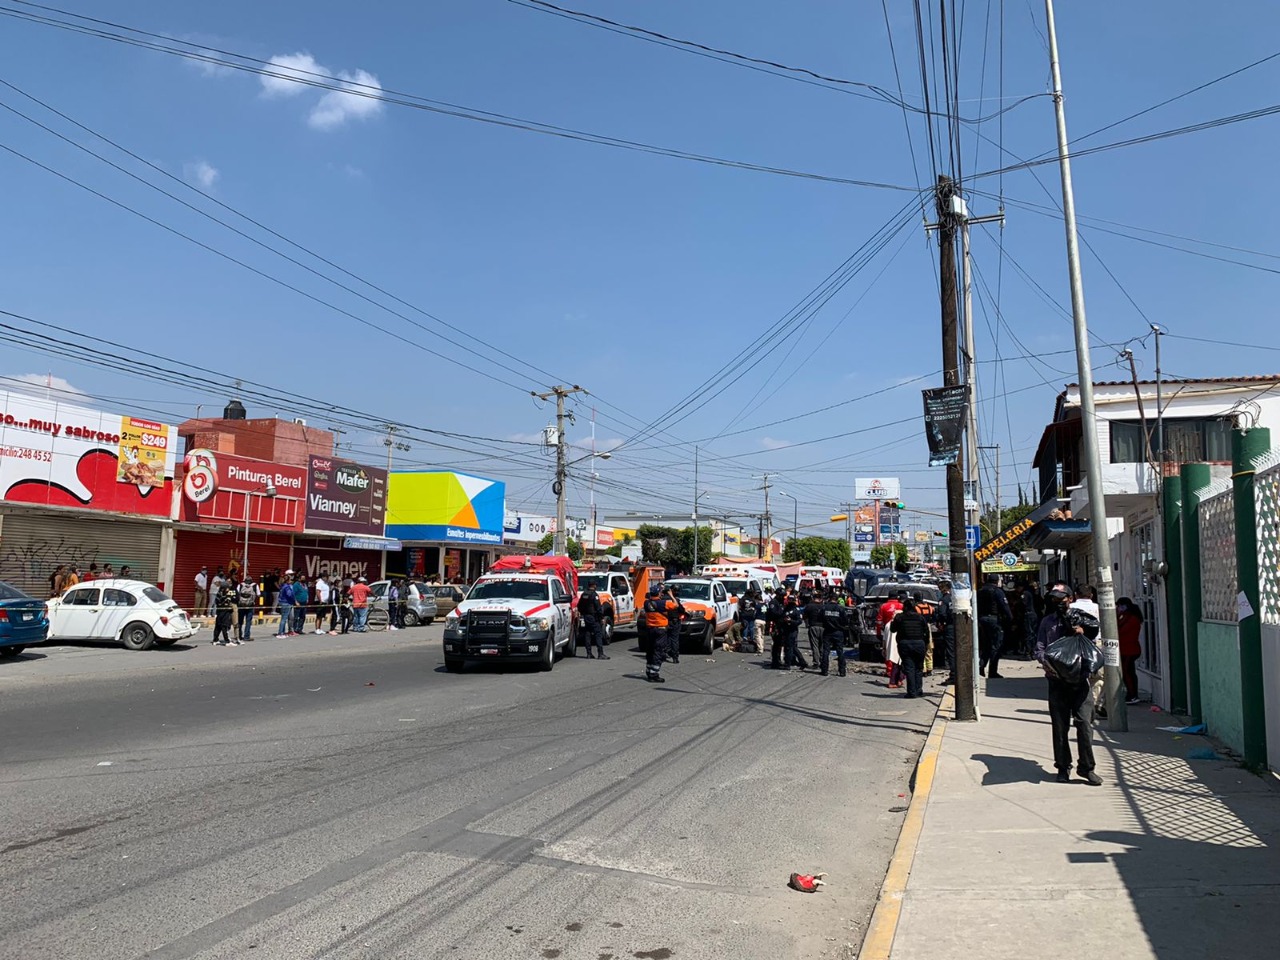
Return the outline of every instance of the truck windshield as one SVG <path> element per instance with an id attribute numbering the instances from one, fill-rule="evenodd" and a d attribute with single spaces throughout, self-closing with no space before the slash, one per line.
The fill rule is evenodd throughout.
<path id="1" fill-rule="evenodd" d="M 744 594 L 747 588 L 748 581 L 744 579 L 731 579 L 719 578 L 720 582 L 724 585 L 725 589 L 732 595 L 741 597 Z"/>
<path id="2" fill-rule="evenodd" d="M 606 574 L 579 574 L 579 590 L 584 589 L 589 585 L 593 587 L 599 592 L 606 592 L 608 587 Z"/>
<path id="3" fill-rule="evenodd" d="M 545 583 L 537 581 L 495 580 L 478 582 L 468 594 L 467 600 L 502 599 L 526 600 L 530 601 L 546 600 L 548 596 L 548 589 Z"/>
<path id="4" fill-rule="evenodd" d="M 705 583 L 680 583 L 675 585 L 680 600 L 693 600 L 708 601 L 710 598 L 710 585 Z"/>

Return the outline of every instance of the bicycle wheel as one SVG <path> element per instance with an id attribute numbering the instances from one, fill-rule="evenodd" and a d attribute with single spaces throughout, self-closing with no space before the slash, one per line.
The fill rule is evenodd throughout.
<path id="1" fill-rule="evenodd" d="M 386 607 L 374 607 L 369 610 L 367 621 L 368 628 L 371 630 L 386 630 L 389 624 L 389 616 Z"/>

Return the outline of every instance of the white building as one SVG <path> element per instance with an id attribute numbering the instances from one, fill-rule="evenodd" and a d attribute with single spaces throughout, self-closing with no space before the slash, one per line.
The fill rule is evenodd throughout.
<path id="1" fill-rule="evenodd" d="M 1161 414 L 1158 418 L 1155 381 L 1095 383 L 1095 405 L 1116 595 L 1131 597 L 1144 612 L 1143 655 L 1139 663 L 1139 688 L 1157 704 L 1169 707 L 1167 605 L 1163 586 L 1152 568 L 1165 556 L 1157 434 L 1163 427 L 1165 476 L 1178 473 L 1181 463 L 1208 462 L 1215 476 L 1230 474 L 1232 429 L 1242 417 L 1255 426 L 1280 427 L 1280 375 L 1164 381 Z M 1057 398 L 1053 420 L 1044 431 L 1033 465 L 1039 470 L 1041 502 L 1058 496 L 1073 519 L 1041 523 L 1028 538 L 1042 553 L 1043 580 L 1059 577 L 1084 587 L 1093 581 L 1093 553 L 1090 536 L 1091 511 L 1085 477 L 1078 385 L 1072 384 Z"/>

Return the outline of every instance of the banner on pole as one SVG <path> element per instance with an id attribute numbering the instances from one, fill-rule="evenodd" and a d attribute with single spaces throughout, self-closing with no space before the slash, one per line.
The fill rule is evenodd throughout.
<path id="1" fill-rule="evenodd" d="M 963 384 L 923 390 L 926 435 L 929 451 L 929 466 L 949 465 L 958 462 L 967 407 L 966 396 L 967 389 Z"/>

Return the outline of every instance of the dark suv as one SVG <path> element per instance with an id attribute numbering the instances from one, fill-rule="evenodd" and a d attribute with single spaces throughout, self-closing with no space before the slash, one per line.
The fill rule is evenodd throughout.
<path id="1" fill-rule="evenodd" d="M 876 630 L 876 621 L 880 607 L 896 593 L 912 596 L 918 592 L 923 600 L 936 608 L 941 598 L 941 592 L 936 585 L 904 579 L 900 582 L 882 581 L 869 588 L 866 594 L 856 607 L 859 660 L 883 659 L 882 639 Z"/>

